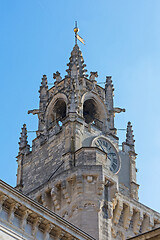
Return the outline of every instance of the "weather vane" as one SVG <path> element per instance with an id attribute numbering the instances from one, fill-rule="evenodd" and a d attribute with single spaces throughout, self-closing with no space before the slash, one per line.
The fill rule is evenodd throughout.
<path id="1" fill-rule="evenodd" d="M 85 45 L 85 43 L 83 42 L 85 42 L 83 38 L 82 38 L 77 34 L 79 31 L 78 27 L 77 26 L 77 21 L 75 21 L 75 26 L 74 30 L 75 34 L 75 46 L 77 43 L 77 39 L 82 43 Z"/>

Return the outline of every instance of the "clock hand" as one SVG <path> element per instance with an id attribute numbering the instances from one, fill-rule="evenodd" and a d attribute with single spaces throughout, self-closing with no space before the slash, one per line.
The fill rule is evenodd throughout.
<path id="1" fill-rule="evenodd" d="M 98 142 L 100 147 L 101 147 L 104 152 L 105 152 L 105 151 L 100 142 Z"/>
<path id="2" fill-rule="evenodd" d="M 100 143 L 98 141 L 98 145 L 96 142 L 95 144 L 99 149 L 99 147 L 102 148 L 103 152 L 104 150 Z"/>
<path id="3" fill-rule="evenodd" d="M 108 155 L 107 153 L 107 156 L 112 163 L 112 160 Z"/>

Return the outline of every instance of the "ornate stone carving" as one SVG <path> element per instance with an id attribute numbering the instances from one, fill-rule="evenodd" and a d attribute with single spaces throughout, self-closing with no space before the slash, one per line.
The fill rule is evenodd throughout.
<path id="1" fill-rule="evenodd" d="M 0 213 L 2 210 L 3 203 L 6 202 L 4 201 L 8 199 L 8 196 L 2 194 L 1 196 L 0 194 Z"/>
<path id="2" fill-rule="evenodd" d="M 42 220 L 42 218 L 37 216 L 34 220 L 33 222 L 32 233 L 33 236 L 36 236 L 38 230 L 38 226 L 39 226 Z"/>
<path id="3" fill-rule="evenodd" d="M 53 78 L 57 80 L 56 81 L 58 84 L 62 79 L 59 72 L 58 71 L 55 73 L 53 73 Z"/>
<path id="4" fill-rule="evenodd" d="M 133 223 L 133 232 L 136 234 L 138 234 L 140 229 L 141 223 L 142 225 L 143 217 L 143 212 L 137 212 L 134 214 Z"/>
<path id="5" fill-rule="evenodd" d="M 114 211 L 113 218 L 113 222 L 114 224 L 118 224 L 121 213 L 123 209 L 123 204 L 122 200 L 118 199 L 118 201 L 116 207 Z"/>
<path id="6" fill-rule="evenodd" d="M 14 218 L 14 214 L 16 210 L 20 205 L 19 203 L 13 202 L 10 206 L 8 217 L 8 220 L 11 224 Z"/>
<path id="7" fill-rule="evenodd" d="M 127 205 L 124 207 L 124 211 L 123 226 L 126 230 L 127 229 L 129 228 L 130 222 L 133 215 L 133 210 L 132 206 Z"/>
<path id="8" fill-rule="evenodd" d="M 56 187 L 53 187 L 51 191 L 51 194 L 54 205 L 56 210 L 60 210 L 60 205 L 58 196 L 57 189 Z"/>

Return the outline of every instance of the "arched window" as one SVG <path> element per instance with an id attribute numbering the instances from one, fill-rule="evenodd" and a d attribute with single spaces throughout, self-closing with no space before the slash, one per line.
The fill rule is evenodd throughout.
<path id="1" fill-rule="evenodd" d="M 58 124 L 61 128 L 62 126 L 62 122 L 63 120 L 66 116 L 66 102 L 62 99 L 57 99 L 50 111 L 49 117 L 48 119 L 49 127 L 54 126 L 56 124 Z"/>
<path id="2" fill-rule="evenodd" d="M 62 121 L 63 118 L 66 117 L 66 104 L 64 100 L 61 99 L 57 100 L 57 101 L 54 106 L 53 111 L 55 115 L 56 119 L 56 121 Z"/>
<path id="3" fill-rule="evenodd" d="M 88 101 L 87 99 L 84 103 L 83 108 L 83 117 L 85 118 L 85 122 L 89 124 L 90 123 L 91 123 L 95 120 L 96 116 L 96 106 L 94 100 L 90 99 Z"/>
<path id="4" fill-rule="evenodd" d="M 95 101 L 94 99 L 89 99 L 85 101 L 83 105 L 83 116 L 85 120 L 86 123 L 88 124 L 92 123 L 93 124 L 99 128 L 101 129 L 103 124 L 102 118 L 100 117 L 102 117 L 98 107 L 98 105 Z"/>

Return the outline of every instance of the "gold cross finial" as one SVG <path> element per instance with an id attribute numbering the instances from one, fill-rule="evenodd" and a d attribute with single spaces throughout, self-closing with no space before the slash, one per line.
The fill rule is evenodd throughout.
<path id="1" fill-rule="evenodd" d="M 77 39 L 84 44 L 85 44 L 83 38 L 82 38 L 77 34 L 79 31 L 78 27 L 77 26 L 77 21 L 75 21 L 75 26 L 74 30 L 75 34 L 75 45 L 77 45 Z"/>
<path id="2" fill-rule="evenodd" d="M 77 26 L 77 21 L 75 21 L 75 26 L 74 30 L 75 34 L 75 46 L 77 43 L 77 34 L 79 30 Z"/>

